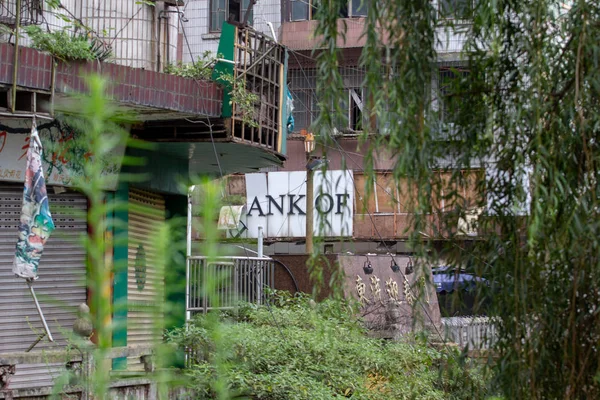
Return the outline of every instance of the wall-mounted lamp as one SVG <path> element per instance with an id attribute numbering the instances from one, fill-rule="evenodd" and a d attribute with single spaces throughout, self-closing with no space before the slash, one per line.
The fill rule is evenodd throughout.
<path id="1" fill-rule="evenodd" d="M 363 270 L 365 274 L 372 274 L 374 270 L 370 261 L 370 260 L 367 259 L 364 264 L 363 266 Z"/>
<path id="2" fill-rule="evenodd" d="M 395 273 L 399 272 L 400 270 L 400 268 L 395 261 L 395 260 L 392 259 L 390 269 Z"/>
<path id="3" fill-rule="evenodd" d="M 405 275 L 409 275 L 413 273 L 414 272 L 414 268 L 412 260 L 413 259 L 409 257 L 409 260 L 406 266 L 405 271 Z"/>

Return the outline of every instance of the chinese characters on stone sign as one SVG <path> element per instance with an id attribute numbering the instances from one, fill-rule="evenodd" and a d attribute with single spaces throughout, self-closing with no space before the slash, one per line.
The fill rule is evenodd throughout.
<path id="1" fill-rule="evenodd" d="M 362 306 L 363 305 L 364 305 L 371 302 L 365 297 L 366 288 L 365 284 L 360 276 L 357 276 L 356 283 L 356 288 L 359 300 Z"/>
<path id="2" fill-rule="evenodd" d="M 370 279 L 371 280 L 370 289 L 371 287 L 371 292 L 373 296 L 373 301 L 378 301 L 382 304 L 383 304 L 383 300 L 381 296 L 380 280 L 377 276 L 373 275 Z"/>
<path id="3" fill-rule="evenodd" d="M 385 301 L 382 295 L 381 284 L 380 278 L 375 275 L 370 276 L 370 296 L 368 296 L 366 292 L 367 286 L 360 276 L 357 275 L 355 288 L 359 302 L 363 305 L 380 302 L 384 306 Z M 385 294 L 387 294 L 387 301 L 399 303 L 401 302 L 398 283 L 390 277 L 385 283 Z M 415 297 L 411 290 L 409 280 L 404 276 L 403 285 L 403 292 L 405 300 L 409 305 L 413 305 L 415 301 Z"/>

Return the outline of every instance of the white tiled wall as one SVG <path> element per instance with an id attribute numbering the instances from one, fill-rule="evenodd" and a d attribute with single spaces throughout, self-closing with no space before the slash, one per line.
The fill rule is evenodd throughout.
<path id="1" fill-rule="evenodd" d="M 189 22 L 184 22 L 182 28 L 187 38 L 187 44 L 184 36 L 183 51 L 183 62 L 191 62 L 191 60 L 202 56 L 205 51 L 210 51 L 216 54 L 218 48 L 219 38 L 219 34 L 209 34 L 209 0 L 187 0 L 184 9 L 185 17 Z M 279 29 L 281 18 L 281 0 L 258 0 L 254 8 L 254 28 L 259 31 L 271 36 L 271 31 L 266 22 L 272 22 L 276 33 Z"/>

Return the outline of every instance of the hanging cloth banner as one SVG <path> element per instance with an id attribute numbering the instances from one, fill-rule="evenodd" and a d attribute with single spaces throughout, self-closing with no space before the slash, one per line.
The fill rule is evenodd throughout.
<path id="1" fill-rule="evenodd" d="M 16 246 L 16 252 L 13 267 L 13 274 L 28 280 L 36 280 L 38 276 L 38 266 L 43 253 L 43 248 L 51 233 L 55 228 L 51 215 L 42 164 L 42 146 L 34 119 L 26 159 L 26 168 L 23 200 L 19 228 L 19 236 Z"/>

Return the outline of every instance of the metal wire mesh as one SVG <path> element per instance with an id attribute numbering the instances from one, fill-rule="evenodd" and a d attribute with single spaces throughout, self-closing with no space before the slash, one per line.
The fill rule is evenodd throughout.
<path id="1" fill-rule="evenodd" d="M 234 307 L 240 302 L 247 302 L 262 305 L 265 301 L 265 288 L 274 288 L 274 261 L 269 259 L 247 257 L 221 258 L 209 261 L 204 257 L 188 257 L 187 311 L 195 313 L 221 309 L 230 309 Z"/>
<path id="2" fill-rule="evenodd" d="M 267 36 L 259 32 L 249 29 L 238 29 L 238 34 L 236 39 L 234 60 L 235 62 L 234 77 L 245 79 L 246 89 L 258 97 L 259 103 L 255 108 L 252 119 L 257 122 L 257 126 L 251 126 L 244 122 L 244 114 L 240 107 L 234 101 L 232 113 L 232 128 L 233 136 L 238 139 L 275 150 L 279 150 L 281 127 L 282 123 L 280 111 L 283 104 L 283 86 L 282 81 L 284 74 L 283 67 L 285 55 L 285 49 Z"/>
<path id="3" fill-rule="evenodd" d="M 43 0 L 21 0 L 20 21 L 20 25 L 25 25 L 38 24 L 42 16 L 43 6 Z M 14 26 L 16 22 L 17 12 L 16 0 L 2 0 L 0 3 L 0 23 Z"/>
<path id="4" fill-rule="evenodd" d="M 366 98 L 366 94 L 362 87 L 366 72 L 364 68 L 356 67 L 341 67 L 339 71 L 343 79 L 344 87 L 340 89 L 338 106 L 342 109 L 342 115 L 337 115 L 334 125 L 341 133 L 352 133 L 362 131 L 364 122 L 364 105 Z M 295 126 L 296 130 L 307 129 L 315 122 L 319 111 L 319 107 L 316 92 L 317 72 L 316 68 L 302 69 L 304 68 L 288 70 L 288 82 L 294 103 L 294 114 Z M 332 104 L 330 109 L 333 114 L 336 106 Z"/>

